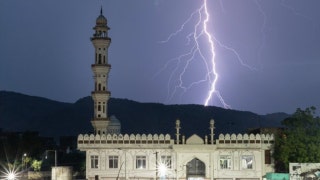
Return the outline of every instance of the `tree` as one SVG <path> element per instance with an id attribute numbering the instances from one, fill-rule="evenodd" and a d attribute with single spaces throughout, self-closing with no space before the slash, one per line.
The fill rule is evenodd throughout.
<path id="1" fill-rule="evenodd" d="M 298 163 L 316 163 L 320 162 L 320 118 L 316 116 L 316 107 L 311 107 L 304 110 L 298 108 L 294 114 L 290 117 L 283 120 L 282 125 L 284 126 L 284 130 L 279 133 L 276 137 L 274 157 L 275 161 L 275 167 L 277 172 L 288 172 L 289 163 L 293 162 Z"/>
<path id="2" fill-rule="evenodd" d="M 41 169 L 42 162 L 40 159 L 40 161 L 35 159 L 35 160 L 32 161 L 31 167 L 32 167 L 34 171 L 40 171 Z"/>

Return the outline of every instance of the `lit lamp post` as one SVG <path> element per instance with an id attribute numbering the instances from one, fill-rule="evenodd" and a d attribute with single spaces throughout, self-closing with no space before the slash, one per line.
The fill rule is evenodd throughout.
<path id="1" fill-rule="evenodd" d="M 21 171 L 22 169 L 21 174 L 22 179 L 26 179 L 24 178 L 28 175 L 25 173 L 27 173 L 26 169 L 27 171 L 27 158 L 26 160 L 27 156 L 27 153 L 25 153 L 22 155 L 21 164 L 22 162 L 21 167 Z M 14 177 L 13 179 L 15 179 Z"/>
<path id="2" fill-rule="evenodd" d="M 156 158 L 156 180 L 158 180 L 158 152 L 155 152 Z"/>
<path id="3" fill-rule="evenodd" d="M 125 167 L 124 166 L 125 174 L 125 180 L 127 180 L 127 160 L 126 156 L 127 150 L 126 149 L 118 148 L 118 150 L 120 150 L 124 152 L 124 157 L 125 155 L 124 160 L 123 162 L 122 162 L 119 170 L 117 179 L 118 179 L 123 163 Z"/>
<path id="4" fill-rule="evenodd" d="M 26 168 L 26 162 L 27 164 L 26 160 L 27 156 L 27 153 L 24 153 L 22 157 L 22 162 L 21 160 L 22 164 L 22 170 L 24 171 Z"/>

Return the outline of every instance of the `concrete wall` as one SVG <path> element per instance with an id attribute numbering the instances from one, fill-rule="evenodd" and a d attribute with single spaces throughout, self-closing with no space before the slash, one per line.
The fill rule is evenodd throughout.
<path id="1" fill-rule="evenodd" d="M 68 166 L 60 166 L 56 167 L 52 167 L 52 178 L 50 179 L 55 180 L 72 180 L 72 174 L 73 170 L 72 167 Z"/>

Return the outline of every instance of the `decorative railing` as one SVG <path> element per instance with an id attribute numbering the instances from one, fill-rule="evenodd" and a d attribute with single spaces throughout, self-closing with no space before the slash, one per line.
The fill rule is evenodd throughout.
<path id="1" fill-rule="evenodd" d="M 101 135 L 97 134 L 80 134 L 78 137 L 78 145 L 85 144 L 174 144 L 175 140 L 171 138 L 169 134 L 163 135 L 165 134 L 153 134 L 155 135 L 150 134 L 146 135 L 147 134 L 109 134 L 105 135 L 105 134 Z M 215 144 L 274 144 L 274 134 L 256 134 L 258 135 L 250 134 L 220 134 L 218 139 L 215 140 Z"/>
<path id="2" fill-rule="evenodd" d="M 78 144 L 173 144 L 174 140 L 172 139 L 171 138 L 169 134 L 163 135 L 165 134 L 153 134 L 155 135 L 147 134 L 149 135 L 144 134 L 140 135 L 141 134 L 130 134 L 132 135 L 124 134 L 109 134 L 105 135 L 105 134 L 101 135 L 97 134 L 96 135 L 92 134 L 80 134 L 78 137 Z"/>
<path id="3" fill-rule="evenodd" d="M 262 144 L 273 144 L 274 142 L 274 135 L 272 134 L 255 134 L 257 135 L 251 134 L 237 134 L 239 135 L 233 134 L 224 134 L 226 135 L 220 134 L 219 137 L 216 142 L 218 144 Z"/>

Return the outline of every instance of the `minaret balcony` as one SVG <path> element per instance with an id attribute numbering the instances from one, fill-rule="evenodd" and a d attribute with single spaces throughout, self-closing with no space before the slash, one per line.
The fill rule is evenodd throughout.
<path id="1" fill-rule="evenodd" d="M 109 64 L 92 64 L 91 66 L 92 68 L 97 67 L 107 67 L 111 68 L 111 65 Z"/>
<path id="2" fill-rule="evenodd" d="M 101 118 L 95 117 L 97 118 L 92 118 L 91 122 L 92 121 L 110 121 L 109 118 L 103 118 L 99 117 Z"/>
<path id="3" fill-rule="evenodd" d="M 92 42 L 93 39 L 94 40 L 106 40 L 111 41 L 111 38 L 109 37 L 99 36 L 95 36 L 90 38 Z"/>
<path id="4" fill-rule="evenodd" d="M 103 94 L 109 95 L 112 93 L 109 91 L 92 91 L 91 94 L 93 95 L 97 95 L 100 94 L 98 95 Z"/>

